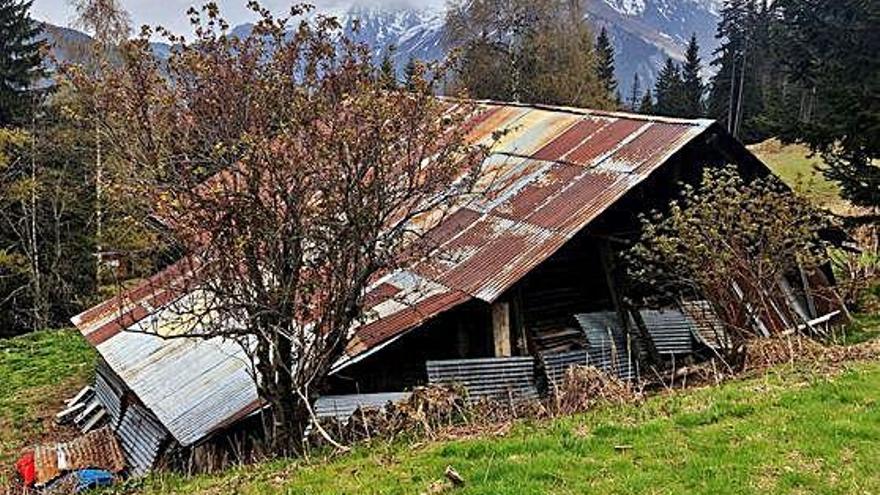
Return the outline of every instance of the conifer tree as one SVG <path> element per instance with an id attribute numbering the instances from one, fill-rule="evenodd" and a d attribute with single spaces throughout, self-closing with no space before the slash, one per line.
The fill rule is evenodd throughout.
<path id="1" fill-rule="evenodd" d="M 615 99 L 617 96 L 617 84 L 615 76 L 615 70 L 614 49 L 610 41 L 606 28 L 602 27 L 596 42 L 596 50 L 598 59 L 597 64 L 597 73 L 600 81 L 603 85 L 610 98 Z"/>
<path id="2" fill-rule="evenodd" d="M 760 83 L 773 63 L 767 59 L 770 52 L 767 33 L 774 8 L 764 0 L 726 0 L 716 34 L 721 43 L 712 62 L 717 71 L 711 82 L 711 88 L 708 104 L 708 115 L 720 121 L 735 136 L 747 143 L 762 141 L 768 137 L 767 129 L 762 122 L 764 107 L 763 89 Z"/>
<path id="3" fill-rule="evenodd" d="M 382 86 L 387 89 L 395 89 L 398 85 L 397 74 L 393 59 L 396 49 L 396 45 L 392 44 L 388 46 L 380 64 L 378 77 Z"/>
<path id="4" fill-rule="evenodd" d="M 641 93 L 641 88 L 640 79 L 638 73 L 634 73 L 629 102 L 628 101 L 630 110 L 635 111 L 639 108 L 639 105 Z"/>
<path id="5" fill-rule="evenodd" d="M 683 117 L 695 118 L 703 116 L 705 112 L 703 99 L 705 90 L 700 74 L 702 67 L 696 35 L 694 34 L 691 38 L 686 54 L 686 59 L 682 68 L 683 90 Z"/>
<path id="6" fill-rule="evenodd" d="M 774 46 L 779 51 L 778 66 L 782 72 L 781 90 L 772 106 L 790 110 L 788 115 L 778 112 L 776 125 L 784 142 L 800 141 L 822 155 L 828 165 L 826 175 L 840 185 L 844 196 L 858 205 L 876 208 L 880 205 L 880 112 L 880 57 L 877 52 L 880 47 L 880 2 L 863 0 L 808 1 L 801 0 L 777 0 L 773 5 L 777 10 Z"/>
<path id="7" fill-rule="evenodd" d="M 579 0 L 512 0 L 501 2 L 494 0 L 453 0 L 448 6 L 444 31 L 447 47 L 458 52 L 455 88 L 466 90 L 471 97 L 510 101 L 516 101 L 606 109 L 614 108 L 614 92 L 609 92 L 599 77 L 595 38 L 585 20 Z"/>
<path id="8" fill-rule="evenodd" d="M 36 39 L 41 30 L 38 24 L 31 18 L 29 13 L 33 0 L 0 0 L 0 127 L 9 125 L 20 119 L 24 104 L 21 94 L 30 90 L 33 82 L 41 75 L 42 48 L 44 43 Z"/>
<path id="9" fill-rule="evenodd" d="M 413 91 L 415 88 L 415 81 L 417 77 L 418 68 L 417 63 L 414 57 L 410 57 L 404 69 L 404 85 L 408 91 Z"/>
<path id="10" fill-rule="evenodd" d="M 684 116 L 684 84 L 680 68 L 671 58 L 667 58 L 666 62 L 658 77 L 655 87 L 656 104 L 655 111 L 658 115 L 673 116 Z"/>
<path id="11" fill-rule="evenodd" d="M 638 113 L 649 115 L 653 115 L 655 112 L 653 95 L 649 87 L 641 101 L 638 108 Z"/>

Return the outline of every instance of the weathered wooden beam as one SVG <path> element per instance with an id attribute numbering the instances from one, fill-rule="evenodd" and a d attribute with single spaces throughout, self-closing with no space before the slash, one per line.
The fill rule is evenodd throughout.
<path id="1" fill-rule="evenodd" d="M 491 307 L 494 348 L 496 357 L 507 357 L 511 356 L 511 342 L 510 319 L 510 304 L 507 302 L 496 302 Z"/>

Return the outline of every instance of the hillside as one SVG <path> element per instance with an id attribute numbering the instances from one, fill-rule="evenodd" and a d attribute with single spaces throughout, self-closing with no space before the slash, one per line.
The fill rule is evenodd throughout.
<path id="1" fill-rule="evenodd" d="M 60 429 L 54 425 L 53 417 L 61 408 L 63 400 L 72 396 L 91 380 L 94 360 L 94 351 L 77 332 L 69 330 L 39 332 L 7 340 L 0 340 L 0 425 L 0 489 L 12 473 L 13 465 L 22 448 L 46 440 L 57 440 L 76 435 L 75 431 Z"/>
<path id="2" fill-rule="evenodd" d="M 880 472 L 873 468 L 880 449 L 880 362 L 845 362 L 830 366 L 786 365 L 760 376 L 712 387 L 659 394 L 638 405 L 603 406 L 590 413 L 548 421 L 507 424 L 489 428 L 477 424 L 437 440 L 413 444 L 380 442 L 355 449 L 354 453 L 331 460 L 316 454 L 308 460 L 271 462 L 193 478 L 162 474 L 123 487 L 125 493 L 380 493 L 387 494 L 432 493 L 708 493 L 876 493 L 880 488 Z M 36 441 L 62 438 L 72 432 L 52 428 L 51 418 L 63 399 L 88 381 L 94 354 L 74 331 L 40 332 L 0 343 L 0 371 L 5 376 L 0 394 L 0 461 L 3 467 L 0 483 L 11 474 L 11 464 L 21 448 Z M 441 482 L 446 466 L 452 466 L 466 479 L 465 487 L 454 489 Z M 876 338 L 876 319 L 864 319 L 858 327 L 871 326 L 857 339 Z"/>
<path id="3" fill-rule="evenodd" d="M 842 198 L 839 187 L 834 183 L 828 180 L 822 173 L 824 163 L 821 157 L 813 156 L 806 146 L 796 144 L 784 145 L 774 138 L 769 140 L 749 147 L 751 151 L 763 161 L 789 186 L 800 195 L 810 200 L 817 205 L 826 209 L 838 215 L 847 216 L 853 216 L 865 213 Z"/>
<path id="4" fill-rule="evenodd" d="M 279 462 L 236 469 L 223 474 L 186 480 L 175 476 L 157 477 L 135 491 L 141 493 L 307 493 L 311 494 L 356 493 L 408 494 L 415 493 L 496 494 L 557 493 L 660 493 L 669 494 L 876 493 L 880 488 L 880 472 L 874 467 L 880 451 L 880 363 L 847 364 L 841 375 L 826 375 L 805 367 L 783 367 L 766 376 L 703 389 L 660 395 L 639 406 L 603 407 L 591 413 L 548 422 L 508 425 L 471 436 L 413 445 L 375 444 L 328 463 L 320 457 L 308 462 Z M 441 482 L 446 466 L 452 466 L 466 479 L 465 487 L 454 489 Z"/>

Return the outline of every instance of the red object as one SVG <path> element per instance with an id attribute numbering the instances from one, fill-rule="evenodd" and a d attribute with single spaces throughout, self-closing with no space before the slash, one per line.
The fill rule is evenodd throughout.
<path id="1" fill-rule="evenodd" d="M 34 456 L 33 452 L 28 452 L 19 459 L 16 463 L 16 467 L 24 482 L 25 486 L 30 486 L 34 485 L 36 477 Z"/>

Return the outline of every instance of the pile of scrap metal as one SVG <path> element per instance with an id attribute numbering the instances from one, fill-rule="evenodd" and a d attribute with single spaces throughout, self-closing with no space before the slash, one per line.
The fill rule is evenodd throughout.
<path id="1" fill-rule="evenodd" d="M 106 427 L 89 432 L 71 442 L 43 445 L 26 451 L 16 464 L 17 469 L 25 487 L 37 489 L 46 494 L 59 494 L 78 493 L 95 487 L 108 486 L 123 473 L 125 466 L 122 450 L 116 437 L 110 428 Z"/>

